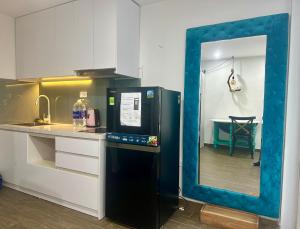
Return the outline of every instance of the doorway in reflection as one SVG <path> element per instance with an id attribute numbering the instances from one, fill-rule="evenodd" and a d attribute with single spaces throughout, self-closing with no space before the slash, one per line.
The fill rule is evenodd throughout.
<path id="1" fill-rule="evenodd" d="M 199 184 L 216 188 L 228 190 L 254 196 L 259 196 L 260 190 L 260 158 L 262 138 L 263 114 L 264 95 L 266 43 L 266 36 L 257 36 L 221 41 L 202 43 L 201 48 L 201 84 L 200 97 L 201 101 L 200 108 L 199 161 Z"/>

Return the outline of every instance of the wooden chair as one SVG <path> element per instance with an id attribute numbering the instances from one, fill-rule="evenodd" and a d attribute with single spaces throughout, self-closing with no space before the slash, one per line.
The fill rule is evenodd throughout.
<path id="1" fill-rule="evenodd" d="M 248 148 L 251 154 L 251 157 L 253 160 L 255 148 L 255 131 L 254 127 L 253 122 L 256 118 L 255 116 L 245 117 L 228 116 L 231 120 L 230 135 L 230 155 L 232 156 L 234 152 L 236 145 L 237 141 L 240 141 L 247 142 Z"/>

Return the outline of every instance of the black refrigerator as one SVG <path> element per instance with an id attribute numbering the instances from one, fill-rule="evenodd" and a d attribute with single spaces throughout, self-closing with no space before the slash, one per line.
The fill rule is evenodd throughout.
<path id="1" fill-rule="evenodd" d="M 160 228 L 168 219 L 178 207 L 179 183 L 179 159 L 180 127 L 180 110 L 181 96 L 180 92 L 172 91 L 159 87 L 134 87 L 130 88 L 111 88 L 107 90 L 107 134 L 106 163 L 106 201 L 105 208 L 106 216 L 117 223 L 140 229 L 153 229 Z"/>

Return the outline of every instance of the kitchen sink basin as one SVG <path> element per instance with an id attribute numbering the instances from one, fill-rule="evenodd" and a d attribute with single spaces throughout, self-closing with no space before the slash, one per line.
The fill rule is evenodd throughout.
<path id="1" fill-rule="evenodd" d="M 31 123 L 20 123 L 14 124 L 12 125 L 23 126 L 30 127 L 41 126 L 52 125 L 54 124 L 45 123 L 41 123 L 33 122 Z"/>

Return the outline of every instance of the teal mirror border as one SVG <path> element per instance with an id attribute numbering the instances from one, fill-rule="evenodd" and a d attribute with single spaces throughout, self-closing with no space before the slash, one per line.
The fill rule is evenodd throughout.
<path id="1" fill-rule="evenodd" d="M 242 210 L 249 212 L 274 218 L 278 218 L 280 211 L 282 168 L 282 156 L 284 136 L 285 105 L 286 99 L 286 82 L 288 51 L 288 31 L 289 14 L 278 14 L 274 15 L 261 17 L 188 29 L 186 36 L 185 84 L 184 91 L 184 121 L 183 144 L 183 195 L 192 199 L 214 204 Z M 239 38 L 260 35 L 267 35 L 267 47 L 265 77 L 264 118 L 263 139 L 261 165 L 260 192 L 260 196 L 257 197 L 235 192 L 204 186 L 198 184 L 198 171 L 199 111 L 200 63 L 201 43 L 206 42 Z"/>

